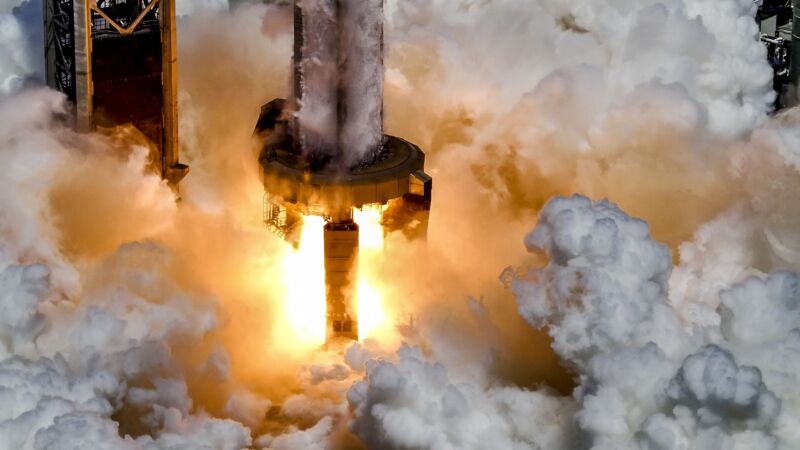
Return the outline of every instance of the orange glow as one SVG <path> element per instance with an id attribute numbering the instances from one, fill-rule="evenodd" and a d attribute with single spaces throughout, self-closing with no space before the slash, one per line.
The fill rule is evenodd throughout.
<path id="1" fill-rule="evenodd" d="M 381 220 L 384 209 L 381 205 L 370 205 L 354 211 L 354 220 L 359 226 L 359 247 L 358 288 L 357 292 L 359 331 L 359 339 L 363 340 L 368 337 L 372 337 L 388 320 L 382 304 L 383 299 L 378 289 L 378 283 L 377 276 L 372 269 L 377 266 L 384 247 L 384 231 L 381 224 Z"/>
<path id="2" fill-rule="evenodd" d="M 326 296 L 324 258 L 324 218 L 313 216 L 304 217 L 299 248 L 288 247 L 283 264 L 283 282 L 286 288 L 284 310 L 286 321 L 286 329 L 282 331 L 288 335 L 289 341 L 302 346 L 315 347 L 325 343 L 326 319 Z"/>
<path id="3" fill-rule="evenodd" d="M 289 344 L 294 348 L 311 350 L 323 344 L 326 338 L 326 315 L 327 311 L 324 252 L 324 232 L 325 220 L 317 216 L 306 216 L 303 220 L 298 249 L 287 244 L 282 264 L 282 281 L 285 290 L 283 310 L 284 321 L 276 330 L 279 341 Z M 378 264 L 384 248 L 384 232 L 381 221 L 384 208 L 380 204 L 354 210 L 354 220 L 359 226 L 359 252 L 357 272 L 357 303 L 360 340 L 375 336 L 388 322 L 375 268 Z"/>

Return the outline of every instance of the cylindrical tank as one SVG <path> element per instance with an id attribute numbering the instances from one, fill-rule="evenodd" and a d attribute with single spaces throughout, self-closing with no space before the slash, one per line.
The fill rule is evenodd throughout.
<path id="1" fill-rule="evenodd" d="M 301 153 L 317 164 L 332 164 L 344 168 L 360 163 L 379 151 L 382 142 L 383 84 L 383 0 L 294 0 L 295 31 L 294 58 L 294 106 L 296 113 L 294 124 L 295 143 Z"/>

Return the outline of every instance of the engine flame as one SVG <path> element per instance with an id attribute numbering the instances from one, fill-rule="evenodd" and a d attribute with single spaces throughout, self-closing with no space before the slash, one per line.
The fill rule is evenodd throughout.
<path id="1" fill-rule="evenodd" d="M 285 325 L 279 327 L 282 340 L 292 342 L 294 346 L 311 349 L 324 344 L 326 337 L 326 315 L 327 311 L 324 252 L 324 232 L 325 220 L 317 216 L 305 216 L 303 222 L 298 247 L 288 246 L 283 258 L 283 281 L 285 288 L 284 316 Z M 373 268 L 377 266 L 384 248 L 384 232 L 381 222 L 384 207 L 380 205 L 371 205 L 354 211 L 354 220 L 359 226 L 359 254 L 357 272 L 357 304 L 360 341 L 373 336 L 389 321 L 383 305 L 383 298 L 378 288 L 378 277 Z"/>
<path id="2" fill-rule="evenodd" d="M 317 347 L 325 343 L 326 319 L 326 297 L 324 255 L 324 233 L 325 219 L 315 216 L 308 216 L 303 219 L 299 248 L 288 246 L 287 253 L 284 257 L 284 271 L 283 280 L 286 290 L 284 309 L 288 332 L 294 342 L 302 346 Z"/>
<path id="3" fill-rule="evenodd" d="M 359 226 L 359 256 L 357 300 L 358 304 L 359 334 L 359 340 L 363 340 L 374 335 L 388 320 L 382 304 L 383 299 L 378 287 L 378 279 L 372 268 L 376 268 L 384 248 L 384 230 L 381 222 L 383 213 L 385 208 L 381 205 L 369 205 L 359 209 L 354 210 L 354 220 Z"/>

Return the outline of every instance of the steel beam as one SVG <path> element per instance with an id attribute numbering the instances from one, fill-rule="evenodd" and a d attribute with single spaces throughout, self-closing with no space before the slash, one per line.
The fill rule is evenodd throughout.
<path id="1" fill-rule="evenodd" d="M 76 127 L 79 132 L 89 132 L 94 128 L 93 115 L 93 91 L 91 57 L 92 50 L 91 29 L 91 10 L 87 4 L 88 0 L 75 0 L 73 4 L 74 21 L 75 69 L 75 81 Z"/>
<path id="2" fill-rule="evenodd" d="M 189 167 L 179 162 L 178 105 L 177 95 L 178 91 L 176 21 L 175 0 L 162 0 L 159 9 L 161 21 L 162 63 L 163 107 L 162 171 L 163 178 L 167 180 L 173 188 L 177 188 L 178 183 L 187 175 Z"/>

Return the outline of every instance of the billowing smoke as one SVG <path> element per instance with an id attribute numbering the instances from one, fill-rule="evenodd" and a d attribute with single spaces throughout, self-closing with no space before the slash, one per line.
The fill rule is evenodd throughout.
<path id="1" fill-rule="evenodd" d="M 31 78 L 43 79 L 44 63 L 43 53 L 44 41 L 42 22 L 43 11 L 41 2 L 12 0 L 0 3 L 0 59 L 2 63 L 0 67 L 0 95 L 7 95 L 19 88 Z"/>
<path id="2" fill-rule="evenodd" d="M 333 154 L 337 151 L 338 141 L 338 78 L 337 73 L 339 49 L 338 22 L 338 2 L 327 0 L 305 0 L 298 4 L 303 21 L 302 46 L 302 59 L 294 62 L 299 66 L 294 81 L 300 103 L 298 107 L 297 116 L 300 144 L 305 152 L 329 154 Z"/>
<path id="3" fill-rule="evenodd" d="M 148 214 L 169 215 L 175 207 L 169 190 L 153 175 L 143 176 L 141 171 L 146 165 L 147 149 L 133 145 L 126 149 L 107 138 L 77 136 L 53 121 L 56 114 L 62 113 L 63 99 L 57 93 L 36 89 L 2 101 L 2 157 L 7 169 L 3 181 L 3 233 L 0 308 L 0 381 L 0 445 L 9 449 L 48 448 L 161 448 L 172 446 L 192 447 L 192 442 L 220 442 L 214 448 L 240 448 L 250 442 L 249 432 L 238 423 L 190 415 L 193 402 L 188 395 L 184 372 L 177 364 L 178 354 L 171 345 L 180 340 L 202 340 L 216 324 L 212 306 L 195 302 L 166 276 L 167 252 L 154 243 L 130 243 L 119 246 L 102 260 L 85 260 L 81 269 L 59 244 L 60 231 L 56 225 L 58 202 L 48 200 L 54 188 L 73 189 L 85 199 L 104 205 L 103 194 L 81 190 L 83 179 L 71 179 L 60 171 L 68 167 L 86 176 L 80 160 L 89 158 L 93 171 L 115 171 L 116 181 L 104 180 L 111 195 L 128 195 L 126 211 L 106 211 L 123 214 L 106 220 L 123 220 L 130 214 L 138 230 L 147 230 Z M 123 422 L 134 429 L 120 429 L 120 419 L 112 420 L 113 415 L 133 415 L 137 419 Z M 125 237 L 125 230 L 111 224 L 102 231 Z M 71 203 L 77 215 L 96 213 L 96 204 L 82 210 Z M 120 156 L 108 157 L 103 152 L 116 148 Z"/>
<path id="4" fill-rule="evenodd" d="M 229 0 L 176 0 L 176 14 L 179 16 L 185 16 L 205 12 L 218 12 L 227 11 L 229 8 Z"/>
<path id="5" fill-rule="evenodd" d="M 498 380 L 476 384 L 457 380 L 465 374 L 449 374 L 447 368 L 431 361 L 418 350 L 402 348 L 397 362 L 368 363 L 366 379 L 352 388 L 348 395 L 356 414 L 353 430 L 372 448 L 614 448 L 678 449 L 699 448 L 792 448 L 798 437 L 790 424 L 796 423 L 798 410 L 795 389 L 785 384 L 799 375 L 779 353 L 796 351 L 800 294 L 797 275 L 783 272 L 763 277 L 747 277 L 716 294 L 718 321 L 704 326 L 679 319 L 668 298 L 668 281 L 673 268 L 668 248 L 652 240 L 645 222 L 630 217 L 613 204 L 579 196 L 553 199 L 542 211 L 539 225 L 525 240 L 530 251 L 547 253 L 550 263 L 537 269 L 507 273 L 507 280 L 517 299 L 520 314 L 534 326 L 547 329 L 563 362 L 580 377 L 571 398 L 554 395 L 548 390 L 530 390 L 494 385 Z"/>
<path id="6" fill-rule="evenodd" d="M 300 143 L 304 152 L 311 154 L 335 156 L 340 160 L 334 163 L 348 166 L 361 162 L 368 153 L 377 150 L 381 144 L 383 133 L 383 0 L 370 0 L 356 3 L 327 0 L 301 0 L 296 3 L 302 22 L 301 44 L 299 48 L 299 61 L 295 61 L 294 86 L 299 103 L 296 107 L 297 124 Z"/>
<path id="7" fill-rule="evenodd" d="M 431 114 L 407 102 L 403 106 L 441 127 L 432 129 L 407 128 L 430 148 L 442 148 L 440 163 L 464 170 L 463 164 L 450 162 L 460 155 L 486 192 L 481 198 L 523 220 L 555 194 L 538 215 L 538 225 L 523 242 L 534 256 L 503 275 L 525 320 L 551 335 L 552 347 L 577 383 L 570 397 L 498 378 L 492 357 L 477 367 L 453 362 L 454 348 L 430 341 L 442 336 L 429 329 L 422 352 L 405 347 L 393 360 L 368 365 L 364 380 L 350 390 L 349 398 L 355 417 L 352 429 L 371 448 L 614 448 L 680 449 L 699 448 L 796 448 L 797 393 L 785 383 L 799 376 L 788 360 L 796 342 L 798 294 L 795 275 L 798 259 L 793 198 L 798 181 L 792 112 L 767 120 L 773 95 L 752 15 L 752 2 L 525 2 L 505 1 L 480 6 L 456 2 L 404 2 L 394 5 L 393 25 L 402 29 L 391 48 L 405 63 L 389 67 L 389 92 L 421 89 L 426 97 L 450 99 L 449 108 Z M 490 261 L 497 240 L 477 230 L 515 229 L 481 222 L 471 234 L 482 239 L 468 241 Z M 614 200 L 648 220 L 635 219 L 611 202 L 570 195 L 577 191 Z M 471 70 L 452 73 L 444 68 L 470 65 Z M 390 122 L 402 128 L 406 120 L 389 115 Z M 433 49 L 417 44 L 421 41 L 438 43 Z"/>
<path id="8" fill-rule="evenodd" d="M 521 314 L 537 327 L 548 326 L 557 353 L 583 376 L 575 397 L 581 408 L 575 416 L 587 446 L 605 448 L 685 448 L 692 443 L 727 441 L 734 448 L 774 448 L 780 441 L 791 442 L 791 436 L 781 435 L 778 420 L 791 420 L 795 412 L 766 387 L 760 368 L 740 364 L 730 349 L 736 341 L 726 330 L 739 328 L 759 310 L 774 308 L 798 295 L 796 277 L 779 274 L 773 279 L 750 279 L 722 293 L 721 319 L 716 325 L 705 328 L 681 322 L 668 300 L 667 289 L 672 265 L 669 250 L 651 239 L 646 223 L 631 218 L 609 202 L 594 203 L 583 197 L 553 199 L 542 212 L 539 225 L 526 239 L 529 250 L 547 252 L 551 262 L 542 269 L 514 276 L 511 284 L 519 302 Z M 793 324 L 775 333 L 778 341 L 789 338 Z M 772 296 L 757 291 L 776 290 Z M 735 302 L 739 309 L 725 307 Z"/>
<path id="9" fill-rule="evenodd" d="M 798 449 L 800 408 L 800 232 L 800 123 L 794 110 L 771 117 L 771 73 L 754 24 L 755 5 L 749 0 L 497 0 L 405 0 L 386 3 L 386 131 L 422 144 L 438 184 L 427 245 L 390 234 L 378 271 L 391 326 L 374 338 L 338 351 L 299 348 L 283 336 L 283 287 L 276 283 L 286 245 L 259 225 L 262 194 L 251 131 L 261 103 L 290 95 L 291 15 L 286 5 L 238 5 L 229 12 L 226 2 L 179 2 L 182 157 L 192 166 L 178 206 L 170 189 L 148 170 L 147 142 L 128 126 L 79 136 L 62 124 L 64 97 L 37 85 L 41 69 L 21 4 L 0 3 L 0 351 L 0 449 L 243 449 Z"/>
<path id="10" fill-rule="evenodd" d="M 339 143 L 350 164 L 360 162 L 369 152 L 373 152 L 381 145 L 383 137 L 383 75 L 384 71 L 383 56 L 383 0 L 369 0 L 360 2 L 341 2 L 340 20 L 344 31 L 339 39 L 342 50 L 339 61 L 345 98 L 341 100 L 345 113 Z"/>

